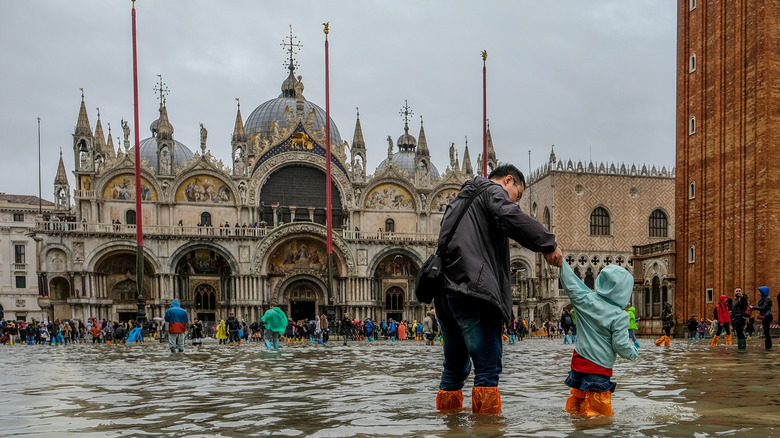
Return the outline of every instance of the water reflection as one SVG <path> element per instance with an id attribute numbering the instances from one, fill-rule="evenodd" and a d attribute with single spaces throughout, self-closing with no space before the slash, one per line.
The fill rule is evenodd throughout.
<path id="1" fill-rule="evenodd" d="M 614 418 L 583 419 L 571 417 L 563 410 L 568 391 L 563 382 L 568 370 L 572 347 L 558 341 L 532 340 L 505 347 L 504 368 L 500 385 L 504 413 L 499 416 L 472 415 L 470 409 L 442 415 L 433 410 L 442 358 L 441 347 L 429 347 L 413 341 L 405 342 L 318 346 L 313 344 L 284 344 L 279 352 L 268 352 L 259 344 L 245 344 L 235 348 L 207 341 L 199 351 L 189 346 L 184 354 L 171 356 L 166 346 L 152 341 L 143 345 L 0 346 L 6 364 L 0 378 L 0 428 L 4 436 L 41 435 L 57 432 L 87 436 L 125 435 L 176 436 L 292 436 L 335 437 L 358 436 L 448 436 L 459 437 L 532 436 L 700 436 L 726 434 L 760 436 L 780 435 L 776 430 L 780 402 L 777 351 L 765 352 L 761 339 L 748 342 L 748 351 L 737 351 L 735 347 L 709 348 L 705 342 L 674 341 L 671 349 L 656 348 L 646 339 L 637 362 L 618 361 L 614 370 L 618 388 L 613 398 Z M 470 408 L 470 385 L 466 390 L 465 404 Z"/>

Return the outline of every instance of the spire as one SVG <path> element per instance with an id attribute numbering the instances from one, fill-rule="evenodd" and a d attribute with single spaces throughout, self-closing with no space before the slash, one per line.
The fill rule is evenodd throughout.
<path id="1" fill-rule="evenodd" d="M 416 153 L 417 155 L 428 156 L 430 155 L 428 148 L 423 126 L 423 115 L 420 116 L 421 121 L 420 130 L 418 138 L 418 145 Z"/>
<path id="2" fill-rule="evenodd" d="M 237 104 L 237 112 L 232 141 L 237 142 L 246 142 L 246 137 L 244 127 L 240 110 L 240 103 L 239 98 L 236 98 Z"/>
<path id="3" fill-rule="evenodd" d="M 489 123 L 489 120 L 487 123 L 487 147 L 488 163 L 493 162 L 495 162 L 496 158 L 495 152 L 492 139 Z"/>
<path id="4" fill-rule="evenodd" d="M 354 132 L 353 137 L 352 148 L 365 149 L 365 144 L 363 136 L 362 129 L 359 117 L 359 108 L 356 107 L 357 114 L 357 118 Z"/>
<path id="5" fill-rule="evenodd" d="M 554 152 L 554 145 L 552 145 L 551 149 L 551 153 L 549 159 L 549 163 L 554 164 L 556 163 L 556 156 Z"/>
<path id="6" fill-rule="evenodd" d="M 108 134 L 107 138 L 106 145 L 104 152 L 107 157 L 114 157 L 115 151 L 111 133 L 111 127 L 110 123 L 107 123 L 108 129 Z"/>
<path id="7" fill-rule="evenodd" d="M 285 52 L 289 54 L 289 61 L 287 67 L 289 74 L 282 85 L 282 93 L 279 97 L 297 97 L 295 87 L 298 81 L 295 76 L 294 71 L 297 65 L 297 61 L 294 59 L 294 55 L 304 46 L 295 40 L 299 39 L 292 34 L 292 27 L 290 24 L 290 35 L 284 38 L 281 44 L 285 51 Z"/>
<path id="8" fill-rule="evenodd" d="M 62 156 L 62 152 L 60 149 L 60 156 L 56 176 L 54 182 L 55 185 L 69 185 L 66 172 Z"/>
<path id="9" fill-rule="evenodd" d="M 89 122 L 85 105 L 83 88 L 81 88 L 82 95 L 80 96 L 82 97 L 77 123 L 74 134 L 79 135 L 79 134 L 86 135 L 92 135 L 92 131 Z"/>
<path id="10" fill-rule="evenodd" d="M 169 121 L 167 109 L 163 101 L 161 104 L 159 111 L 161 113 L 156 125 L 157 132 L 157 136 L 158 140 L 172 139 L 174 130 L 172 126 Z"/>
<path id="11" fill-rule="evenodd" d="M 462 171 L 464 174 L 471 175 L 474 173 L 470 157 L 468 146 L 468 140 L 466 137 L 466 144 L 464 152 Z"/>
<path id="12" fill-rule="evenodd" d="M 95 130 L 95 150 L 99 153 L 104 153 L 105 147 L 105 137 L 103 131 L 102 124 L 100 119 L 100 115 L 99 108 L 97 108 L 97 120 Z"/>

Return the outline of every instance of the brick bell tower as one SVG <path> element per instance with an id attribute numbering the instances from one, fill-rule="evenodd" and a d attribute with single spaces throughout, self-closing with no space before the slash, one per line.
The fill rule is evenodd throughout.
<path id="1" fill-rule="evenodd" d="M 780 3 L 771 1 L 727 0 L 678 0 L 676 159 L 676 247 L 677 251 L 675 311 L 678 324 L 693 315 L 712 318 L 712 311 L 722 293 L 732 298 L 735 286 L 742 286 L 752 304 L 759 302 L 758 286 L 767 285 L 773 298 L 780 288 L 780 270 L 776 266 L 780 250 L 780 19 Z"/>

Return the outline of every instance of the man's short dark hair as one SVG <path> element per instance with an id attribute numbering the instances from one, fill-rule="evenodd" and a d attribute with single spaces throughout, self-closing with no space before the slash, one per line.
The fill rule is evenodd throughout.
<path id="1" fill-rule="evenodd" d="M 500 164 L 488 175 L 488 179 L 502 178 L 508 175 L 511 175 L 515 181 L 516 184 L 521 183 L 525 189 L 525 180 L 522 172 L 518 168 L 511 164 Z"/>

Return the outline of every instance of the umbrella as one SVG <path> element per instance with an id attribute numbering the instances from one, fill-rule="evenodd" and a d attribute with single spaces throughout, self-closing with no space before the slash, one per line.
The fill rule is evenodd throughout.
<path id="1" fill-rule="evenodd" d="M 70 319 L 61 319 L 60 322 L 70 322 Z"/>
<path id="2" fill-rule="evenodd" d="M 151 319 L 154 319 L 152 320 L 159 321 L 163 321 L 163 318 L 161 317 L 155 317 Z"/>

